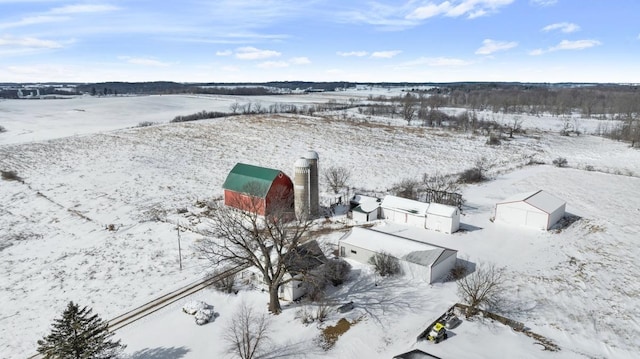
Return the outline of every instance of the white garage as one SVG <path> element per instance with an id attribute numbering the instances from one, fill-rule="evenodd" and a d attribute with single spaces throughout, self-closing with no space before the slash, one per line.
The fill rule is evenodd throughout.
<path id="1" fill-rule="evenodd" d="M 458 207 L 434 203 L 430 203 L 427 210 L 425 227 L 428 229 L 450 234 L 458 231 L 460 223 L 460 212 Z"/>
<path id="2" fill-rule="evenodd" d="M 389 195 L 384 197 L 381 204 L 383 218 L 390 222 L 402 224 L 406 224 L 422 228 L 426 228 L 426 219 L 429 203 L 426 203 L 404 198 Z"/>
<path id="3" fill-rule="evenodd" d="M 369 259 L 377 253 L 386 253 L 399 259 L 402 268 L 403 274 L 416 279 L 424 280 L 431 283 L 446 277 L 455 266 L 458 251 L 451 249 L 417 241 L 397 235 L 381 232 L 374 229 L 355 227 L 339 240 L 339 252 L 341 257 L 352 259 L 364 264 L 368 264 Z"/>
<path id="4" fill-rule="evenodd" d="M 564 216 L 565 212 L 566 202 L 542 190 L 519 194 L 509 198 L 502 202 L 496 203 L 495 218 L 495 222 L 541 229 L 548 230 Z"/>

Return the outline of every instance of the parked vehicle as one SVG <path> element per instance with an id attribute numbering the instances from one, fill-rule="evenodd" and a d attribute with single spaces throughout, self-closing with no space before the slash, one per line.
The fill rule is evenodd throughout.
<path id="1" fill-rule="evenodd" d="M 427 337 L 428 340 L 433 341 L 436 343 L 438 343 L 443 340 L 447 339 L 448 336 L 447 331 L 445 327 L 442 323 L 438 322 L 431 328 L 431 329 Z"/>

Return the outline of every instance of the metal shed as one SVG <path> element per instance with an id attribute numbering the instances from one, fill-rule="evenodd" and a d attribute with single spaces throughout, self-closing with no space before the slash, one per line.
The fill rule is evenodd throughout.
<path id="1" fill-rule="evenodd" d="M 434 203 L 430 203 L 427 211 L 425 228 L 450 234 L 458 231 L 460 223 L 460 212 L 458 207 Z"/>
<path id="2" fill-rule="evenodd" d="M 339 253 L 341 257 L 348 258 L 364 264 L 368 264 L 369 259 L 377 253 L 386 253 L 399 259 L 404 275 L 432 283 L 448 275 L 455 265 L 457 257 L 457 251 L 452 249 L 418 241 L 397 235 L 381 232 L 374 229 L 355 227 L 339 240 Z"/>
<path id="3" fill-rule="evenodd" d="M 429 203 L 426 203 L 400 197 L 388 195 L 384 197 L 381 204 L 382 212 L 382 218 L 394 223 L 407 224 L 422 228 L 426 228 L 426 217 Z"/>
<path id="4" fill-rule="evenodd" d="M 566 202 L 542 190 L 538 191 L 518 194 L 496 204 L 495 215 L 495 222 L 541 229 L 548 230 L 564 216 L 565 212 Z"/>

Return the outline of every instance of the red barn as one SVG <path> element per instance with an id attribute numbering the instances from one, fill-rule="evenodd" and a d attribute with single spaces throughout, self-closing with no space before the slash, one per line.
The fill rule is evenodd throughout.
<path id="1" fill-rule="evenodd" d="M 293 210 L 293 184 L 290 178 L 280 170 L 273 169 L 255 166 L 241 163 L 237 163 L 228 175 L 223 185 L 225 205 L 246 211 L 263 215 L 270 213 L 277 207 L 281 211 L 285 205 L 285 208 Z"/>

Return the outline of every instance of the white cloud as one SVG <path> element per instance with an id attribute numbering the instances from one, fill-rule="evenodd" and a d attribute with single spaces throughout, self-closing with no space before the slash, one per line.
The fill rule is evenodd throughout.
<path id="1" fill-rule="evenodd" d="M 453 67 L 462 66 L 467 66 L 473 63 L 472 62 L 460 59 L 454 58 L 440 57 L 430 58 L 426 57 L 422 57 L 415 60 L 403 63 L 398 66 L 401 67 L 405 67 L 422 66 L 424 65 L 434 67 L 442 67 L 449 66 Z"/>
<path id="2" fill-rule="evenodd" d="M 148 66 L 153 67 L 168 67 L 170 64 L 153 59 L 149 58 L 144 58 L 124 56 L 123 56 L 118 57 L 118 58 L 127 62 L 128 63 L 136 65 Z"/>
<path id="3" fill-rule="evenodd" d="M 258 49 L 254 47 L 243 47 L 236 49 L 236 55 L 235 53 L 236 58 L 244 60 L 254 60 L 265 59 L 275 57 L 279 57 L 282 53 L 272 50 L 264 50 Z"/>
<path id="4" fill-rule="evenodd" d="M 437 3 L 430 2 L 423 6 L 417 7 L 406 16 L 406 19 L 413 20 L 423 20 L 438 16 L 458 17 L 466 15 L 470 19 L 476 18 L 482 16 L 492 13 L 497 12 L 500 8 L 511 4 L 515 0 L 451 0 Z"/>
<path id="5" fill-rule="evenodd" d="M 258 64 L 257 66 L 261 68 L 267 69 L 280 68 L 284 68 L 289 66 L 289 63 L 288 63 L 284 61 L 269 61 Z"/>
<path id="6" fill-rule="evenodd" d="M 216 51 L 216 56 L 229 56 L 233 54 L 234 53 L 230 50 L 225 50 L 223 51 Z"/>
<path id="7" fill-rule="evenodd" d="M 557 0 L 530 0 L 530 3 L 534 5 L 546 7 L 546 6 L 550 6 L 554 5 L 559 1 Z"/>
<path id="8" fill-rule="evenodd" d="M 397 50 L 393 50 L 391 51 L 377 51 L 372 53 L 371 56 L 373 58 L 392 58 L 401 53 L 403 51 Z"/>
<path id="9" fill-rule="evenodd" d="M 411 14 L 407 15 L 407 19 L 419 19 L 421 20 L 426 19 L 447 13 L 451 8 L 451 4 L 447 1 L 437 5 L 436 4 L 430 3 L 424 6 L 419 7 L 414 10 Z"/>
<path id="10" fill-rule="evenodd" d="M 578 40 L 574 41 L 566 40 L 562 40 L 558 45 L 550 47 L 547 49 L 536 49 L 529 52 L 530 55 L 535 56 L 541 55 L 545 53 L 558 51 L 565 50 L 581 50 L 601 45 L 602 43 L 597 40 Z"/>
<path id="11" fill-rule="evenodd" d="M 18 27 L 34 25 L 49 23 L 66 21 L 70 19 L 68 17 L 58 16 L 40 15 L 42 16 L 32 16 L 23 18 L 18 21 L 5 23 L 0 23 L 0 29 L 4 29 Z"/>
<path id="12" fill-rule="evenodd" d="M 500 51 L 504 51 L 515 47 L 519 44 L 516 42 L 509 42 L 497 41 L 489 39 L 485 39 L 483 42 L 483 46 L 476 50 L 475 54 L 482 55 L 488 55 Z"/>
<path id="13" fill-rule="evenodd" d="M 563 22 L 561 23 L 556 23 L 546 26 L 542 29 L 542 31 L 547 32 L 555 30 L 559 30 L 564 33 L 571 33 L 580 30 L 580 27 L 573 23 Z"/>
<path id="14" fill-rule="evenodd" d="M 101 5 L 81 4 L 76 5 L 70 5 L 52 9 L 49 13 L 56 14 L 73 14 L 94 13 L 98 13 L 114 11 L 120 8 L 110 5 Z"/>
<path id="15" fill-rule="evenodd" d="M 550 51 L 565 50 L 580 50 L 596 46 L 601 45 L 601 42 L 596 40 L 578 40 L 574 41 L 564 40 L 557 45 L 549 49 Z"/>
<path id="16" fill-rule="evenodd" d="M 337 55 L 345 57 L 363 57 L 368 55 L 368 52 L 364 51 L 353 51 L 349 52 L 337 52 Z"/>
<path id="17" fill-rule="evenodd" d="M 306 57 L 297 57 L 290 59 L 290 61 L 289 62 L 294 65 L 304 65 L 309 64 L 312 62 Z"/>
<path id="18" fill-rule="evenodd" d="M 7 46 L 27 48 L 36 49 L 52 49 L 59 48 L 63 47 L 62 43 L 54 41 L 48 40 L 39 39 L 34 37 L 22 37 L 4 36 L 0 38 L 0 46 Z"/>

